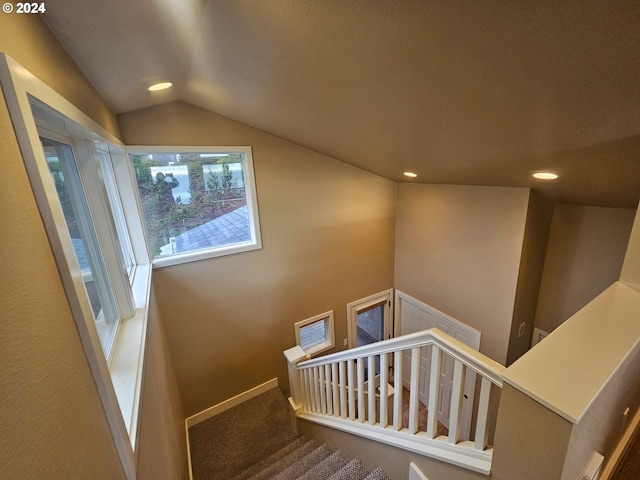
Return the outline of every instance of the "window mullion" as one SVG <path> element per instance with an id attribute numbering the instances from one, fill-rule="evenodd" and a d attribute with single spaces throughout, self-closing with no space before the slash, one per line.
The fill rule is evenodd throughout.
<path id="1" fill-rule="evenodd" d="M 102 171 L 102 177 L 113 215 L 113 220 L 116 227 L 116 234 L 119 240 L 119 249 L 124 260 L 124 266 L 131 283 L 136 263 L 130 236 L 128 232 L 128 228 L 114 172 L 112 156 L 107 145 L 94 142 L 94 144 Z"/>
<path id="2" fill-rule="evenodd" d="M 104 265 L 116 305 L 118 315 L 122 320 L 134 316 L 135 310 L 129 279 L 126 273 L 125 263 L 118 245 L 118 239 L 107 195 L 101 175 L 99 160 L 93 142 L 87 140 L 78 142 L 75 145 L 78 155 L 83 161 L 78 162 L 78 168 L 87 192 L 87 201 L 96 231 L 97 238 L 104 260 Z"/>
<path id="3" fill-rule="evenodd" d="M 146 231 L 143 222 L 143 215 L 140 200 L 135 182 L 135 173 L 127 154 L 123 151 L 110 151 L 113 169 L 118 191 L 121 201 L 129 235 L 131 240 L 132 251 L 137 265 L 145 265 L 150 263 L 150 254 L 147 247 L 148 243 L 146 236 Z"/>

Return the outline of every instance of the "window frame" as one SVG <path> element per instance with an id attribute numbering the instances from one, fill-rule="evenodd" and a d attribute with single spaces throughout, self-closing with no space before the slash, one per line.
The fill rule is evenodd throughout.
<path id="1" fill-rule="evenodd" d="M 116 147 L 105 142 L 95 140 L 94 145 L 101 169 L 105 186 L 115 223 L 115 228 L 119 238 L 125 267 L 127 272 L 127 276 L 131 281 L 133 277 L 137 263 L 136 260 L 123 204 L 119 194 L 118 183 L 114 167 L 114 155 L 118 154 Z"/>
<path id="2" fill-rule="evenodd" d="M 121 321 L 114 342 L 109 360 L 105 358 L 97 331 L 92 310 L 52 176 L 49 170 L 32 110 L 30 101 L 35 100 L 58 114 L 66 129 L 85 136 L 87 149 L 93 140 L 103 141 L 124 152 L 125 146 L 114 136 L 6 54 L 0 52 L 0 82 L 31 186 L 51 247 L 79 335 L 126 478 L 132 480 L 136 478 L 138 430 L 140 415 L 140 400 L 151 278 L 151 266 L 144 242 L 137 238 L 131 238 L 137 265 L 130 280 L 122 268 L 112 267 L 113 282 L 124 290 L 130 292 L 131 318 Z M 130 235 L 140 235 L 141 229 L 135 227 L 136 210 L 139 224 L 141 210 L 132 189 L 134 185 L 123 177 L 118 183 Z M 126 173 L 126 165 L 114 161 L 116 175 Z M 116 233 L 112 230 L 102 241 L 111 244 Z M 93 211 L 94 223 L 102 214 L 98 211 Z M 110 208 L 98 199 L 96 204 L 101 208 Z M 120 305 L 128 302 L 119 296 Z"/>
<path id="3" fill-rule="evenodd" d="M 252 150 L 251 146 L 143 146 L 135 145 L 126 147 L 127 155 L 160 154 L 174 154 L 203 153 L 222 154 L 239 153 L 243 154 L 243 168 L 244 184 L 248 213 L 251 240 L 245 242 L 158 257 L 152 257 L 151 261 L 154 268 L 159 268 L 208 259 L 261 249 L 262 245 L 260 229 L 260 225 Z M 145 225 L 145 237 L 147 241 L 147 250 L 150 251 L 148 237 Z M 136 185 L 136 193 L 140 202 L 140 196 Z M 142 221 L 145 222 L 144 215 L 141 215 Z M 132 179 L 136 178 L 134 173 Z"/>
<path id="4" fill-rule="evenodd" d="M 296 341 L 296 345 L 300 346 L 305 353 L 312 356 L 335 347 L 335 337 L 334 314 L 333 310 L 299 321 L 294 324 L 294 328 Z M 320 321 L 324 321 L 324 340 L 307 348 L 303 348 L 301 344 L 301 330 L 307 326 L 318 322 Z"/>
<path id="5" fill-rule="evenodd" d="M 357 348 L 357 317 L 360 311 L 365 311 L 377 305 L 384 305 L 384 325 L 383 325 L 385 340 L 394 337 L 393 325 L 394 289 L 392 288 L 349 303 L 348 302 L 346 310 L 348 349 Z"/>
<path id="6" fill-rule="evenodd" d="M 100 231 L 104 236 L 108 230 L 104 224 L 100 230 L 94 220 L 96 213 L 96 207 L 101 207 L 101 214 L 105 214 L 103 205 L 95 205 L 95 199 L 86 192 L 91 191 L 98 195 L 100 184 L 96 185 L 93 178 L 87 178 L 88 169 L 80 167 L 87 159 L 80 156 L 89 152 L 79 153 L 77 138 L 65 136 L 63 132 L 50 131 L 38 124 L 39 120 L 35 117 L 38 133 L 41 139 L 51 141 L 66 148 L 62 153 L 56 148 L 59 163 L 74 211 L 87 257 L 94 260 L 90 270 L 102 308 L 95 319 L 97 324 L 101 316 L 103 320 L 111 319 L 116 322 L 111 334 L 106 338 L 99 334 L 105 357 L 109 360 L 119 326 L 123 317 L 130 318 L 133 313 L 131 294 L 129 289 L 122 292 L 122 296 L 118 298 L 109 274 L 109 267 L 119 269 L 119 259 L 109 255 L 104 249 L 106 241 L 98 236 Z M 87 281 L 87 273 L 81 270 L 83 281 Z M 117 252 L 111 251 L 112 255 Z"/>

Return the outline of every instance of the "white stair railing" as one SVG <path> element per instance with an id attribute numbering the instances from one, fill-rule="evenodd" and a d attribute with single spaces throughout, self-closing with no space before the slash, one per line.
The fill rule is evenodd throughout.
<path id="1" fill-rule="evenodd" d="M 300 347 L 295 347 L 284 352 L 289 364 L 290 401 L 298 417 L 426 455 L 485 474 L 490 473 L 493 448 L 490 443 L 491 408 L 492 391 L 501 388 L 503 366 L 436 328 L 427 330 L 309 360 Z M 475 426 L 471 439 L 462 440 L 460 434 L 465 377 L 471 373 L 477 374 L 476 387 Z M 438 435 L 438 412 L 441 407 L 440 383 L 441 373 L 447 356 L 454 361 L 447 435 Z M 420 401 L 422 349 L 431 346 L 429 382 L 427 396 L 427 426 L 422 432 L 418 426 Z M 410 355 L 408 417 L 407 427 L 403 427 L 403 363 L 406 353 Z M 373 378 L 369 378 L 369 372 L 380 373 Z M 393 376 L 389 373 L 393 364 Z"/>

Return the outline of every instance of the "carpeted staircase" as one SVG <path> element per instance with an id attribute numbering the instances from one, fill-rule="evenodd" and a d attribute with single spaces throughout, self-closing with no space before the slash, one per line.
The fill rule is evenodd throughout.
<path id="1" fill-rule="evenodd" d="M 328 447 L 296 435 L 290 430 L 288 403 L 277 387 L 223 413 L 189 428 L 193 480 L 381 480 L 391 480 L 381 467 L 369 472 L 359 459 L 347 459 L 341 451 L 332 451 Z"/>

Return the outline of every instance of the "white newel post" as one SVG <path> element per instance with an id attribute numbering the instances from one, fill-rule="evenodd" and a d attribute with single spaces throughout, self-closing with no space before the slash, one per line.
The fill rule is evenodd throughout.
<path id="1" fill-rule="evenodd" d="M 295 346 L 283 352 L 287 362 L 289 382 L 290 394 L 289 400 L 292 410 L 291 420 L 293 429 L 297 432 L 297 420 L 296 415 L 303 407 L 303 396 L 302 387 L 299 374 L 296 365 L 301 362 L 310 358 L 300 346 Z"/>

